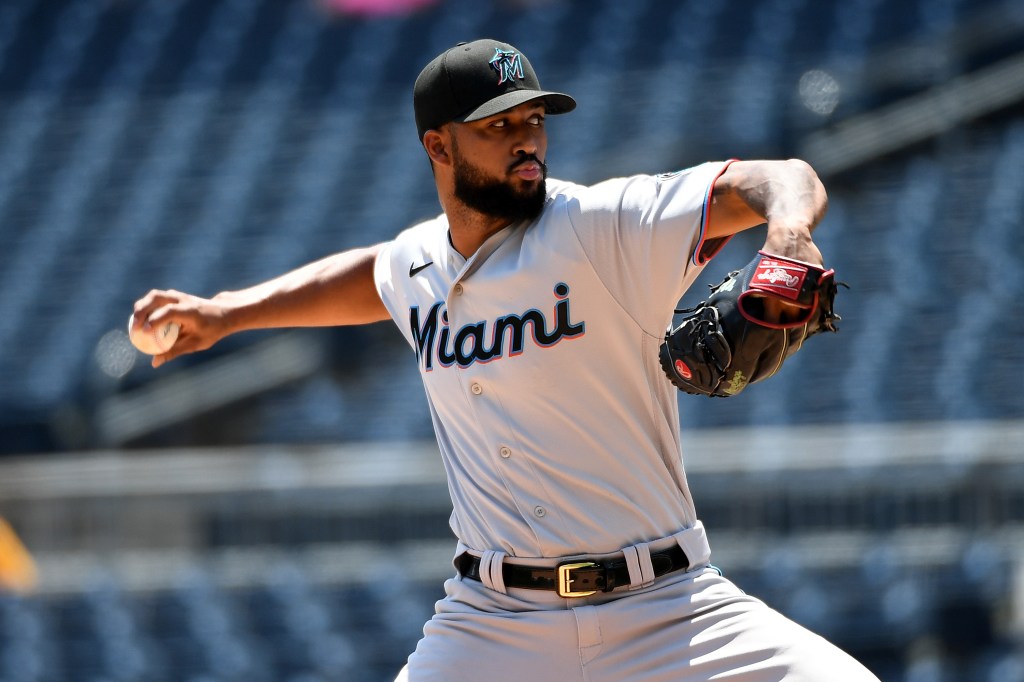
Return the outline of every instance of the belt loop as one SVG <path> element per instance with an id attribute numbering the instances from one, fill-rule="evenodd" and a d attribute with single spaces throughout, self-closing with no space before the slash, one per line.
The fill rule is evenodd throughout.
<path id="1" fill-rule="evenodd" d="M 676 542 L 685 553 L 689 561 L 688 571 L 710 563 L 711 551 L 703 524 L 698 519 L 693 526 L 674 535 Z"/>
<path id="2" fill-rule="evenodd" d="M 648 586 L 654 582 L 655 576 L 648 543 L 640 543 L 636 545 L 624 548 L 623 552 L 629 574 L 631 590 Z"/>
<path id="3" fill-rule="evenodd" d="M 480 560 L 480 578 L 482 583 L 489 588 L 503 594 L 508 594 L 504 581 L 502 569 L 504 557 L 507 555 L 504 552 L 492 550 L 488 550 L 482 553 Z"/>

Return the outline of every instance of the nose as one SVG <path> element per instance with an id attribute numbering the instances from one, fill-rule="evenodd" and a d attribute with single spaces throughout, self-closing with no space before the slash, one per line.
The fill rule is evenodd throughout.
<path id="1" fill-rule="evenodd" d="M 527 134 L 520 137 L 513 149 L 514 154 L 519 155 L 532 156 L 536 156 L 539 148 L 539 143 L 535 135 Z"/>
<path id="2" fill-rule="evenodd" d="M 537 156 L 543 145 L 542 136 L 544 132 L 530 126 L 520 126 L 519 132 L 516 136 L 512 152 L 517 155 Z"/>

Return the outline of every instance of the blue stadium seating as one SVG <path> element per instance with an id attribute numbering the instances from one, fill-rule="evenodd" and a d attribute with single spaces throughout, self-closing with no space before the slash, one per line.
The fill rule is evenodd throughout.
<path id="1" fill-rule="evenodd" d="M 13 350 L 0 359 L 0 405 L 9 406 L 12 449 L 34 440 L 14 437 L 19 425 L 47 434 L 56 409 L 78 409 L 120 385 L 99 373 L 92 355 L 102 334 L 120 328 L 131 301 L 150 287 L 174 287 L 205 293 L 257 281 L 337 249 L 389 237 L 405 225 L 438 211 L 425 162 L 412 139 L 408 84 L 428 56 L 466 35 L 512 35 L 544 68 L 547 81 L 577 94 L 581 104 L 571 123 L 553 122 L 552 169 L 563 176 L 587 182 L 615 172 L 658 171 L 720 156 L 786 153 L 781 144 L 796 117 L 792 88 L 801 71 L 812 66 L 843 72 L 863 63 L 870 51 L 925 35 L 938 35 L 996 1 L 886 4 L 871 0 L 830 4 L 796 0 L 704 2 L 559 2 L 524 8 L 454 0 L 408 17 L 369 19 L 328 18 L 306 3 L 183 0 L 107 5 L 86 0 L 45 3 L 28 0 L 4 4 L 5 28 L 0 35 L 0 88 L 9 94 L 0 131 L 0 343 Z M 861 421 L 1021 415 L 1022 401 L 967 400 L 1021 380 L 1016 348 L 994 353 L 998 372 L 981 372 L 982 344 L 903 340 L 908 345 L 879 348 L 896 322 L 954 337 L 977 317 L 995 314 L 989 287 L 970 285 L 959 307 L 946 302 L 991 257 L 1011 286 L 1021 278 L 1022 248 L 1013 236 L 1020 219 L 1019 122 L 959 133 L 966 142 L 879 165 L 862 179 L 833 184 L 833 202 L 842 206 L 821 229 L 835 263 L 854 287 L 841 297 L 848 328 L 825 349 L 797 361 L 801 375 L 842 386 L 830 403 L 787 412 L 766 402 L 686 405 L 687 424 L 777 423 L 796 413 L 811 421 Z M 375 438 L 365 414 L 349 409 L 329 436 Z M 302 415 L 270 420 L 260 438 L 303 439 Z M 795 369 L 776 383 L 778 394 L 800 400 Z M 366 386 L 343 380 L 336 389 L 361 403 Z M 430 435 L 424 411 L 409 426 L 417 436 Z M 153 376 L 140 365 L 121 384 L 145 382 Z M 59 438 L 38 435 L 37 447 L 59 446 Z M 950 375 L 980 390 L 950 389 Z M 289 392 L 320 391 L 323 384 L 311 383 Z M 403 353 L 392 334 L 388 356 Z M 863 105 L 852 91 L 847 111 Z M 850 248 L 870 238 L 878 248 Z M 393 399 L 373 392 L 374 406 Z M 407 363 L 403 384 L 416 383 Z"/>
<path id="2" fill-rule="evenodd" d="M 119 378 L 101 372 L 95 354 L 104 334 L 122 331 L 132 302 L 151 287 L 176 288 L 208 294 L 261 280 L 336 250 L 387 238 L 439 209 L 426 162 L 415 143 L 409 89 L 421 64 L 452 43 L 484 34 L 509 39 L 529 54 L 547 85 L 574 93 L 581 105 L 572 116 L 550 121 L 552 174 L 587 183 L 612 174 L 671 170 L 711 158 L 791 155 L 803 134 L 906 93 L 863 87 L 864 65 L 881 51 L 918 40 L 936 41 L 1002 0 L 833 0 L 596 0 L 505 3 L 449 0 L 408 16 L 375 19 L 329 16 L 315 2 L 172 0 L 5 0 L 0 6 L 0 348 L 0 455 L 96 444 L 69 424 L 86 423 L 97 400 L 160 378 L 141 362 Z M 836 302 L 843 319 L 839 335 L 810 345 L 767 385 L 724 402 L 680 396 L 684 428 L 774 424 L 1024 418 L 1024 304 L 1018 295 L 1024 284 L 1024 122 L 1019 107 L 829 181 L 831 210 L 816 239 L 849 288 Z M 437 585 L 316 585 L 298 569 L 268 575 L 266 585 L 228 588 L 199 573 L 177 589 L 134 594 L 108 583 L 80 594 L 18 598 L 0 595 L 0 682 L 387 680 L 399 668 L 436 596 Z M 1024 655 L 994 624 L 1011 589 L 1006 559 L 981 540 L 964 551 L 964 562 L 910 575 L 878 550 L 858 566 L 829 570 L 777 561 L 733 578 L 798 620 L 843 642 L 889 682 L 1024 680 Z M 323 333 L 340 358 L 316 377 L 246 402 L 251 443 L 430 438 L 431 428 L 410 354 L 396 332 L 374 328 Z M 831 72 L 847 87 L 831 120 L 803 110 L 795 91 L 801 74 L 813 67 Z M 758 236 L 741 234 L 714 262 L 683 304 L 700 299 L 705 286 L 746 261 Z M 938 632 L 945 654 L 919 653 Z M 228 354 L 260 336 L 224 344 Z M 387 367 L 387 383 L 365 368 Z"/>

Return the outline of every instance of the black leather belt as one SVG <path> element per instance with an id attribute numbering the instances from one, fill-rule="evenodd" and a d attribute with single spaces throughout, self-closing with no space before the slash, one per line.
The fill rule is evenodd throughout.
<path id="1" fill-rule="evenodd" d="M 617 587 L 631 584 L 627 562 L 623 559 L 610 561 L 570 561 L 554 567 L 534 567 L 502 563 L 503 580 L 506 587 L 556 591 L 561 596 L 567 598 L 588 596 L 599 591 L 608 592 Z M 650 553 L 655 578 L 689 567 L 689 561 L 681 548 L 677 545 L 666 550 Z M 480 558 L 464 552 L 455 561 L 456 568 L 463 577 L 480 581 Z"/>

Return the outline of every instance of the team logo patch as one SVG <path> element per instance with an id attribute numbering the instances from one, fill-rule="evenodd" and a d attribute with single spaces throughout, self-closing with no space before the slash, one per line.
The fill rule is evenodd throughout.
<path id="1" fill-rule="evenodd" d="M 489 62 L 490 66 L 498 73 L 499 77 L 498 84 L 503 84 L 510 80 L 524 78 L 524 73 L 521 56 L 518 52 L 502 50 L 496 47 L 496 53 Z"/>
<path id="2" fill-rule="evenodd" d="M 808 272 L 807 268 L 795 263 L 781 261 L 768 258 L 763 258 L 757 266 L 752 279 L 751 287 L 770 292 L 785 298 L 793 300 L 798 299 L 801 288 Z"/>

